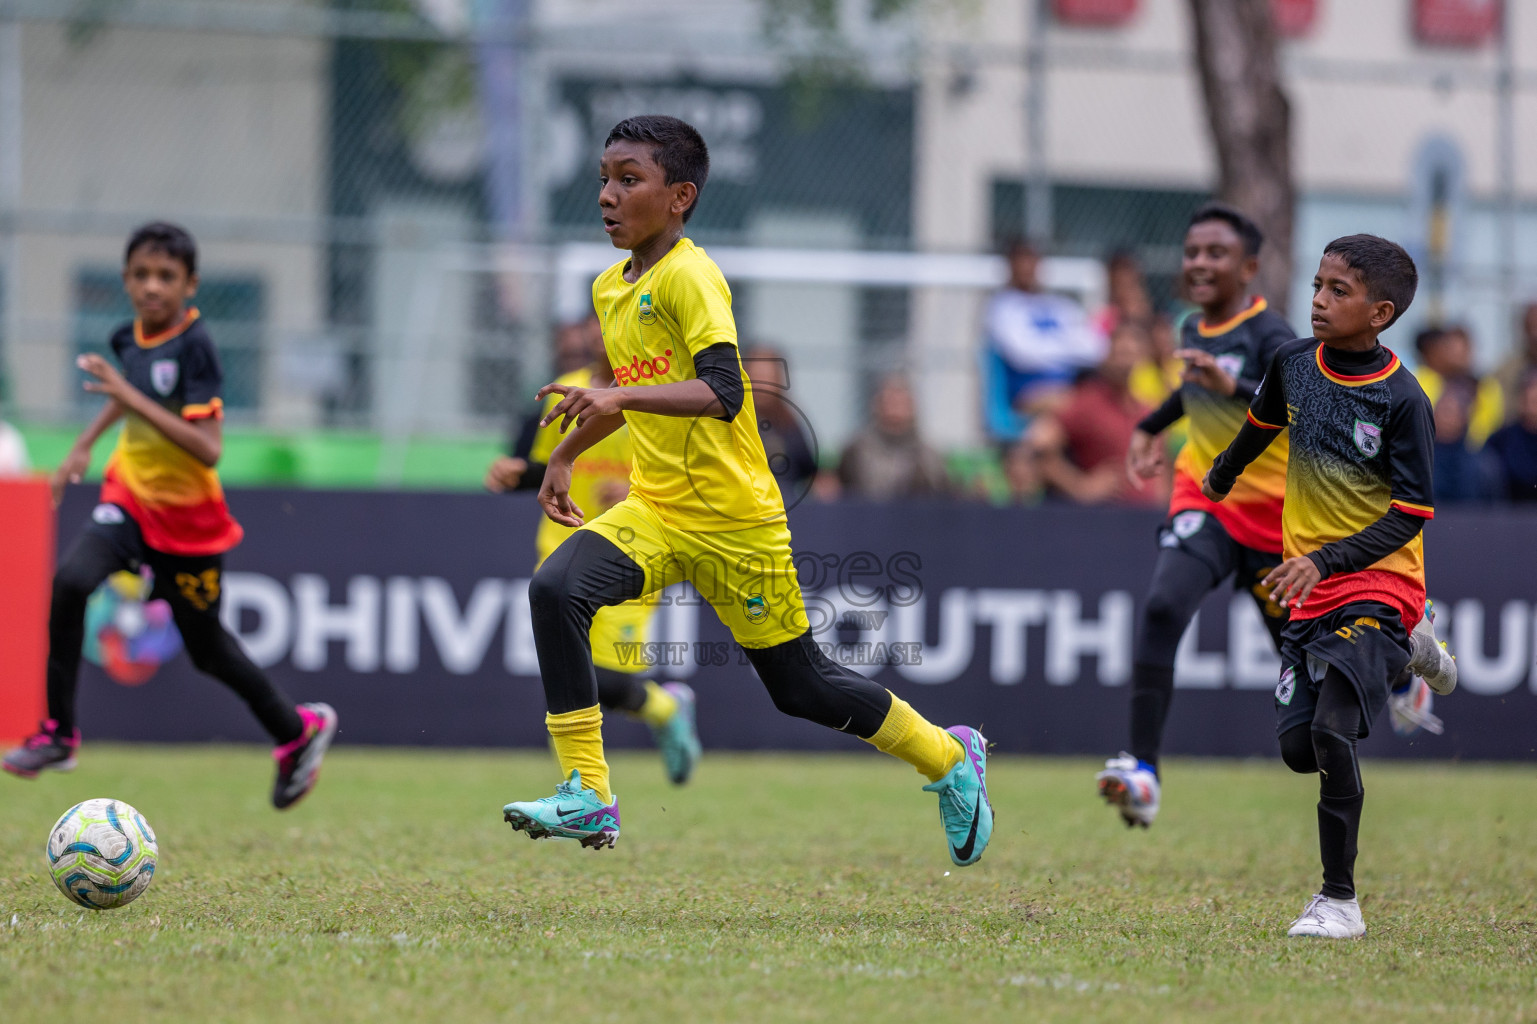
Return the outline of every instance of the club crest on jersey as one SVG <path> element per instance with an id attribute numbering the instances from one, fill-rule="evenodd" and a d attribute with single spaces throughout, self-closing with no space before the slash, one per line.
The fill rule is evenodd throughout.
<path id="1" fill-rule="evenodd" d="M 150 370 L 151 383 L 155 390 L 162 396 L 169 396 L 175 387 L 179 376 L 179 364 L 173 359 L 160 359 L 151 363 Z"/>
<path id="2" fill-rule="evenodd" d="M 1289 666 L 1282 671 L 1275 693 L 1275 699 L 1278 704 L 1285 706 L 1289 706 L 1293 698 L 1295 690 L 1295 667 Z"/>
<path id="3" fill-rule="evenodd" d="M 1216 356 L 1214 360 L 1216 366 L 1224 372 L 1227 376 L 1235 379 L 1239 377 L 1244 365 L 1244 356 L 1239 352 Z"/>
<path id="4" fill-rule="evenodd" d="M 1204 523 L 1206 513 L 1198 510 L 1190 510 L 1178 514 L 1173 517 L 1171 525 L 1173 535 L 1181 540 L 1189 538 L 1199 531 Z"/>
<path id="5" fill-rule="evenodd" d="M 1361 453 L 1370 459 L 1380 452 L 1382 432 L 1382 427 L 1358 419 L 1355 421 L 1353 438 L 1356 446 Z"/>
<path id="6" fill-rule="evenodd" d="M 769 612 L 766 600 L 762 594 L 755 594 L 744 599 L 744 612 L 749 621 L 755 623 L 762 623 L 768 616 Z"/>
<path id="7" fill-rule="evenodd" d="M 656 319 L 650 291 L 646 292 L 641 295 L 639 305 L 639 322 L 644 325 L 650 325 L 655 323 Z"/>

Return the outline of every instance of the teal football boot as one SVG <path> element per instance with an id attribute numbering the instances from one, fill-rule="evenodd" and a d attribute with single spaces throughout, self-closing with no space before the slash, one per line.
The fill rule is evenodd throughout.
<path id="1" fill-rule="evenodd" d="M 620 834 L 620 817 L 616 796 L 612 804 L 604 804 L 593 789 L 582 787 L 579 771 L 573 770 L 567 780 L 557 785 L 554 795 L 527 802 L 510 803 L 504 807 L 504 819 L 516 831 L 525 831 L 531 839 L 560 838 L 577 839 L 584 847 L 595 849 L 613 846 Z"/>
<path id="2" fill-rule="evenodd" d="M 967 726 L 953 726 L 946 730 L 960 742 L 965 752 L 963 758 L 944 778 L 923 787 L 925 791 L 938 793 L 941 817 L 952 861 L 959 866 L 968 866 L 977 862 L 985 851 L 993 831 L 994 817 L 986 787 L 987 740 L 979 731 Z"/>
<path id="3" fill-rule="evenodd" d="M 684 683 L 664 683 L 661 688 L 677 700 L 677 710 L 667 722 L 652 729 L 654 739 L 662 755 L 668 778 L 674 785 L 683 785 L 689 780 L 702 753 L 702 749 L 695 722 L 696 698 L 691 688 Z"/>

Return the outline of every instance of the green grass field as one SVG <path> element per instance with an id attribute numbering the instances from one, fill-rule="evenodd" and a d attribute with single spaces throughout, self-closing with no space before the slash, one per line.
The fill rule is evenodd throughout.
<path id="1" fill-rule="evenodd" d="M 909 768 L 875 756 L 709 756 L 693 786 L 672 791 L 649 754 L 614 759 L 626 831 L 613 852 L 515 836 L 500 820 L 501 803 L 551 789 L 555 772 L 543 754 L 335 751 L 317 793 L 287 815 L 266 806 L 270 760 L 254 748 L 92 747 L 76 773 L 27 783 L 0 778 L 0 1016 L 7 1020 L 323 1021 L 569 1019 L 587 1021 L 1376 1020 L 1537 1021 L 1537 773 L 1523 767 L 1366 765 L 1368 798 L 1358 874 L 1369 933 L 1361 942 L 1288 941 L 1283 931 L 1317 883 L 1314 779 L 1291 776 L 1277 763 L 1175 761 L 1166 767 L 1166 809 L 1155 830 L 1128 832 L 1092 797 L 1091 762 L 994 758 L 989 777 L 1000 826 L 981 865 L 961 871 L 948 864 L 933 802 Z M 111 795 L 137 805 L 160 834 L 161 870 L 148 894 L 126 909 L 92 914 L 65 901 L 44 874 L 41 850 L 52 820 L 76 800 Z"/>

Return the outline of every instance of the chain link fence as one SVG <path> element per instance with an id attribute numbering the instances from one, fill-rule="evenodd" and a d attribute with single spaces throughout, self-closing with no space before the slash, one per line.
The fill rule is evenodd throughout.
<path id="1" fill-rule="evenodd" d="M 528 0 L 110 0 L 71 3 L 0 0 L 0 359 L 6 415 L 33 429 L 67 431 L 91 412 L 72 362 L 130 314 L 118 280 L 122 241 L 134 225 L 157 217 L 184 222 L 203 245 L 199 305 L 222 351 L 231 424 L 271 434 L 383 438 L 376 479 L 400 479 L 408 440 L 424 436 L 497 438 L 551 370 L 554 327 L 585 312 L 585 285 L 606 251 L 595 213 L 594 159 L 609 125 L 633 112 L 674 112 L 701 127 L 713 150 L 712 176 L 690 234 L 711 249 L 767 252 L 766 262 L 737 259 L 733 286 L 743 337 L 786 351 L 824 450 L 836 450 L 858 427 L 874 379 L 904 367 L 919 377 L 920 411 L 936 442 L 951 449 L 982 444 L 975 361 L 982 299 L 1003 277 L 995 246 L 1031 228 L 1032 193 L 1049 201 L 1049 244 L 1085 296 L 1102 297 L 1104 283 L 1074 263 L 1125 249 L 1141 263 L 1157 306 L 1173 310 L 1184 219 L 1204 198 L 1202 123 L 1184 114 L 1143 134 L 1118 163 L 1103 156 L 1118 130 L 1101 117 L 1140 91 L 1182 96 L 1195 88 L 1187 57 L 1172 44 L 1116 51 L 1052 29 L 1032 81 L 1023 48 L 992 39 L 986 28 L 930 36 L 919 20 L 872 21 L 835 53 L 777 29 L 760 3 L 675 0 L 640 13 L 618 4 L 536 4 Z M 1489 364 L 1509 345 L 1512 304 L 1537 288 L 1537 220 L 1528 208 L 1464 188 L 1421 219 L 1455 208 L 1457 257 L 1438 315 L 1473 319 Z M 1420 213 L 1403 197 L 1348 189 L 1309 193 L 1299 214 L 1299 265 L 1343 229 L 1401 233 Z M 1537 98 L 1532 75 L 1501 79 L 1478 61 L 1377 69 L 1410 96 L 1454 93 L 1480 111 L 1508 87 L 1522 103 Z M 1299 92 L 1336 83 L 1345 65 L 1293 60 Z M 845 254 L 843 268 L 813 279 L 806 253 Z M 854 267 L 858 255 L 904 253 L 908 262 Z M 1048 147 L 1036 161 L 1020 157 L 1032 132 Z M 1527 234 L 1502 243 L 1502 217 Z M 1027 104 L 1033 80 L 1051 101 Z"/>

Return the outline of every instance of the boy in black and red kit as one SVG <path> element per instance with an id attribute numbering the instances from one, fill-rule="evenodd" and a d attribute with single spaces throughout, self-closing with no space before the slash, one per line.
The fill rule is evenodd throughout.
<path id="1" fill-rule="evenodd" d="M 1284 429 L 1289 429 L 1289 457 L 1283 514 L 1284 560 L 1265 580 L 1274 601 L 1291 612 L 1282 639 L 1282 672 L 1275 699 L 1282 758 L 1293 771 L 1321 774 L 1318 817 L 1323 884 L 1291 926 L 1288 935 L 1354 939 L 1366 933 L 1352 877 L 1364 796 L 1355 746 L 1388 701 L 1390 688 L 1407 669 L 1420 674 L 1437 693 L 1449 693 L 1456 683 L 1455 669 L 1426 622 L 1422 527 L 1433 515 L 1432 467 L 1434 434 L 1431 406 L 1413 375 L 1377 339 L 1409 306 L 1418 284 L 1415 263 L 1399 245 L 1371 235 L 1352 235 L 1328 244 L 1313 283 L 1312 338 L 1294 340 L 1277 351 L 1241 430 L 1215 461 L 1202 487 L 1208 499 L 1221 502 L 1232 492 L 1240 475 Z"/>
<path id="2" fill-rule="evenodd" d="M 89 465 L 92 444 L 120 418 L 126 421 L 106 468 L 100 498 L 88 526 L 60 562 L 53 582 L 47 669 L 48 720 L 23 745 L 4 756 L 4 769 L 27 779 L 46 769 L 70 770 L 81 740 L 74 717 L 87 598 L 111 573 L 148 566 L 153 573 L 153 597 L 166 599 L 193 665 L 229 686 L 247 705 L 273 739 L 277 773 L 271 801 L 279 810 L 294 804 L 312 788 L 338 723 L 336 713 L 326 704 L 295 705 L 255 666 L 220 621 L 223 555 L 241 541 L 244 532 L 229 512 L 215 468 L 222 450 L 222 373 L 217 353 L 197 310 L 188 306 L 198 287 L 195 241 L 183 228 L 154 222 L 135 231 L 126 245 L 123 281 L 137 318 L 115 330 L 109 343 L 121 371 L 99 355 L 81 355 L 76 364 L 92 377 L 83 387 L 108 399 L 52 477 L 56 505 L 66 482 L 78 482 Z"/>

